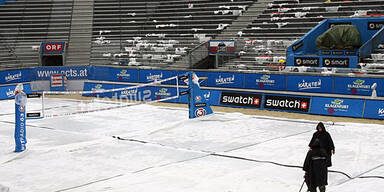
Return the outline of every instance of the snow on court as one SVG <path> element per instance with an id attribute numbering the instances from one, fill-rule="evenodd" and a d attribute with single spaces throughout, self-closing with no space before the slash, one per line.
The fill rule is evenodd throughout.
<path id="1" fill-rule="evenodd" d="M 27 121 L 27 151 L 19 154 L 13 153 L 14 145 L 13 135 L 14 127 L 14 100 L 1 101 L 0 126 L 0 190 L 7 187 L 12 192 L 57 192 L 61 191 L 76 192 L 90 191 L 145 192 L 159 191 L 164 192 L 273 192 L 280 191 L 284 192 L 299 191 L 304 173 L 300 168 L 280 166 L 275 164 L 302 166 L 308 147 L 308 143 L 315 129 L 317 122 L 304 120 L 296 120 L 219 112 L 207 117 L 189 120 L 187 109 L 144 105 L 140 105 L 105 111 L 54 118 Z M 354 178 L 357 177 L 384 176 L 384 151 L 382 139 L 384 135 L 384 125 L 347 123 L 337 123 L 325 122 L 327 130 L 331 133 L 336 147 L 336 154 L 333 158 L 333 165 L 330 170 L 342 172 L 354 179 L 350 179 L 341 173 L 329 172 L 328 192 L 380 192 L 384 187 L 384 180 L 376 177 L 370 178 Z M 72 100 L 51 100 L 52 109 L 47 112 L 58 113 L 70 110 L 67 106 L 79 107 Z M 40 105 L 32 102 L 28 104 L 33 108 Z M 115 105 L 105 103 L 94 105 Z"/>

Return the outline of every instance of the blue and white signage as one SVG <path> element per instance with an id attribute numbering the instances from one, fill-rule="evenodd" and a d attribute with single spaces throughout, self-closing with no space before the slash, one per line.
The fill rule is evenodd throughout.
<path id="1" fill-rule="evenodd" d="M 85 84 L 84 82 L 84 91 L 102 91 L 112 89 L 115 87 L 111 84 L 94 83 L 90 83 L 86 82 Z M 94 92 L 96 93 L 83 94 L 83 96 L 99 97 L 101 98 L 105 97 L 109 98 L 113 97 L 116 92 L 112 92 L 98 93 Z"/>
<path id="2" fill-rule="evenodd" d="M 377 95 L 378 96 L 384 96 L 383 91 L 384 93 L 384 79 L 364 78 L 357 78 L 341 77 L 337 77 L 339 78 L 335 78 L 335 86 L 334 93 L 342 94 L 361 95 L 368 95 L 368 96 L 372 94 L 372 91 L 371 86 L 375 83 L 377 83 L 377 89 L 376 87 Z"/>
<path id="3" fill-rule="evenodd" d="M 326 93 L 330 93 L 332 92 L 332 88 L 333 82 L 332 77 L 309 76 L 287 76 L 287 81 L 290 83 L 287 83 L 287 89 L 288 91 L 309 92 Z"/>
<path id="4" fill-rule="evenodd" d="M 139 82 L 142 83 L 150 83 L 159 80 L 166 79 L 171 77 L 172 73 L 171 71 L 163 70 L 140 70 L 139 73 Z M 170 84 L 170 82 L 164 82 L 164 84 Z M 175 83 L 174 81 L 173 83 Z"/>
<path id="5" fill-rule="evenodd" d="M 0 86 L 0 99 L 13 99 L 15 97 L 14 90 L 16 86 L 17 85 L 12 85 L 8 86 Z M 32 92 L 31 88 L 29 83 L 27 84 L 23 84 L 24 90 L 24 92 L 28 94 Z"/>
<path id="6" fill-rule="evenodd" d="M 32 81 L 35 80 L 50 80 L 51 75 L 54 74 L 62 74 L 66 75 L 67 79 L 70 80 L 82 80 L 89 79 L 90 73 L 90 67 L 86 66 L 75 66 L 71 67 L 40 67 L 32 69 L 30 75 Z"/>
<path id="7" fill-rule="evenodd" d="M 380 119 L 384 119 L 384 101 L 371 100 L 367 100 L 366 103 L 364 112 L 364 116 L 362 117 L 367 118 Z"/>
<path id="8" fill-rule="evenodd" d="M 286 79 L 286 77 L 282 75 L 262 74 L 245 74 L 245 88 L 250 89 L 257 89 L 276 90 L 284 90 L 286 89 L 285 85 Z"/>
<path id="9" fill-rule="evenodd" d="M 363 117 L 362 116 L 364 105 L 364 100 L 355 99 L 333 98 L 318 97 L 314 97 L 313 96 L 312 101 L 311 113 L 314 114 L 326 115 L 337 116 L 359 117 Z"/>
<path id="10" fill-rule="evenodd" d="M 207 86 L 210 87 L 223 87 L 240 88 L 244 88 L 244 74 L 236 73 L 227 73 L 211 72 L 207 72 L 207 78 L 208 76 L 207 82 Z"/>
<path id="11" fill-rule="evenodd" d="M 134 69 L 120 69 L 112 68 L 108 71 L 110 71 L 110 79 L 111 81 L 126 82 L 137 82 L 138 78 L 138 70 Z"/>
<path id="12" fill-rule="evenodd" d="M 1 71 L 0 74 L 0 84 L 6 84 L 17 83 L 29 81 L 28 70 L 13 70 L 9 71 Z"/>

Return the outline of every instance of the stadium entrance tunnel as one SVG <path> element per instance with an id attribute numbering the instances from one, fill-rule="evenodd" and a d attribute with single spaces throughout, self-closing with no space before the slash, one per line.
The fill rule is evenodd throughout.
<path id="1" fill-rule="evenodd" d="M 41 61 L 42 66 L 63 66 L 63 56 L 61 55 L 53 55 L 51 56 L 42 56 Z"/>

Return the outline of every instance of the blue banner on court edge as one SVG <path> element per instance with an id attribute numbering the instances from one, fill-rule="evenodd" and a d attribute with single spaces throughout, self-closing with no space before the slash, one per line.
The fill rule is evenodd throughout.
<path id="1" fill-rule="evenodd" d="M 383 119 L 384 119 L 384 101 L 378 100 L 366 100 L 365 108 L 364 113 L 363 119 L 364 118 Z"/>
<path id="2" fill-rule="evenodd" d="M 86 66 L 67 66 L 63 67 L 41 67 L 35 68 L 30 70 L 30 75 L 31 81 L 38 80 L 50 80 L 51 75 L 54 74 L 62 74 L 66 75 L 67 79 L 70 80 L 82 80 L 89 79 L 92 67 Z"/>
<path id="3" fill-rule="evenodd" d="M 364 105 L 364 100 L 358 99 L 333 98 L 319 97 L 314 97 L 313 96 L 312 101 L 311 113 L 314 114 L 324 115 L 337 116 L 358 117 L 362 117 L 363 113 Z"/>

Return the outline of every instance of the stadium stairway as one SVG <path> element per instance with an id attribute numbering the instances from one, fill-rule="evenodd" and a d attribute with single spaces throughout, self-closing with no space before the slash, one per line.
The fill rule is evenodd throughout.
<path id="1" fill-rule="evenodd" d="M 229 40 L 236 39 L 239 35 L 240 32 L 250 24 L 251 24 L 253 20 L 263 13 L 268 4 L 272 2 L 272 0 L 259 0 L 254 2 L 252 5 L 250 5 L 246 12 L 242 14 L 242 15 L 232 22 L 232 23 L 229 27 L 225 29 L 219 34 L 217 36 L 215 39 L 225 40 Z"/>
<path id="2" fill-rule="evenodd" d="M 229 26 L 225 28 L 222 32 L 217 34 L 217 36 L 213 39 L 218 40 L 238 40 L 239 34 L 245 28 L 259 15 L 264 11 L 268 3 L 272 2 L 272 0 L 258 0 L 260 1 L 255 1 L 251 4 L 249 6 L 246 11 L 241 14 L 240 16 L 233 20 Z M 180 60 L 174 63 L 171 67 L 176 68 L 180 67 L 185 68 L 191 67 L 200 62 L 208 57 L 207 48 L 207 43 L 199 45 L 199 47 L 195 47 L 193 50 L 189 51 L 188 55 Z M 244 45 L 243 41 L 237 41 L 236 47 L 243 47 Z"/>
<path id="3" fill-rule="evenodd" d="M 88 65 L 90 61 L 91 50 L 92 32 L 93 18 L 94 0 L 74 0 L 72 15 L 70 33 L 66 59 L 66 65 Z"/>

